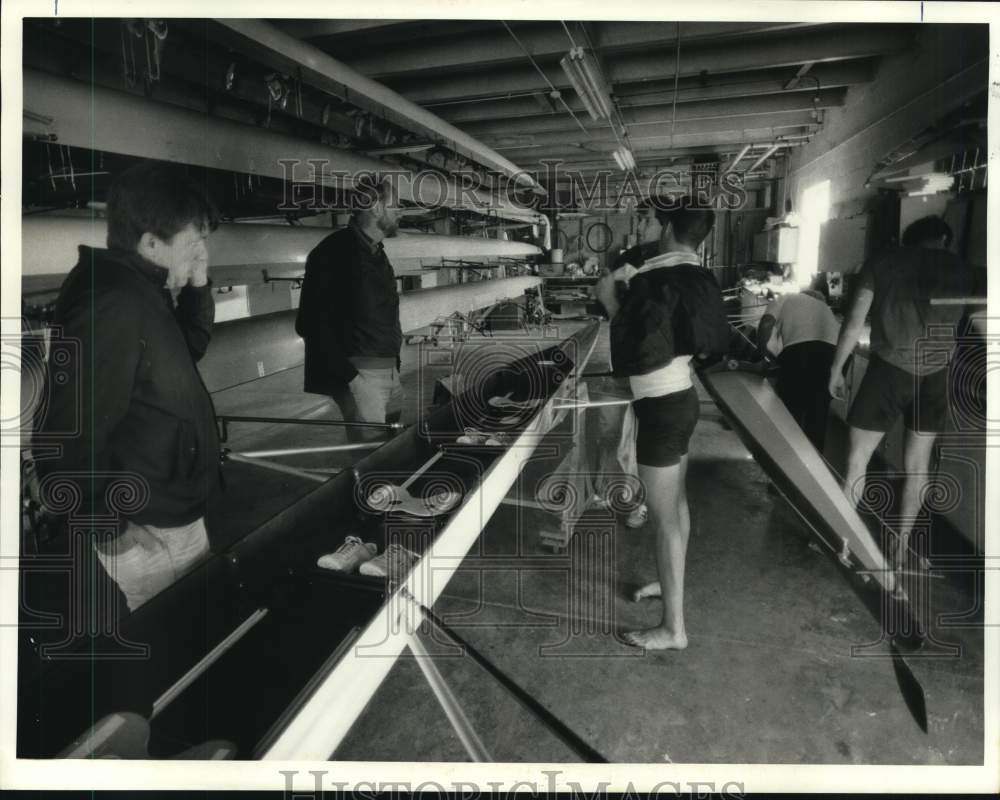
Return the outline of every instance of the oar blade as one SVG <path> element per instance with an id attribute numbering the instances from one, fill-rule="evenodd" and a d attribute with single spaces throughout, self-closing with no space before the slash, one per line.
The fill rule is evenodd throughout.
<path id="1" fill-rule="evenodd" d="M 907 707 L 923 732 L 928 733 L 928 723 L 925 692 L 923 688 L 895 644 L 890 645 L 894 670 L 897 681 Z"/>

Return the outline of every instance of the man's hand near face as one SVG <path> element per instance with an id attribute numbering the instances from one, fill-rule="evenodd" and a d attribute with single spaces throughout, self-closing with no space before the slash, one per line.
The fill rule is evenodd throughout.
<path id="1" fill-rule="evenodd" d="M 192 287 L 199 288 L 204 287 L 207 283 L 208 279 L 207 272 L 208 267 L 207 260 L 200 260 L 193 266 L 189 283 Z"/>

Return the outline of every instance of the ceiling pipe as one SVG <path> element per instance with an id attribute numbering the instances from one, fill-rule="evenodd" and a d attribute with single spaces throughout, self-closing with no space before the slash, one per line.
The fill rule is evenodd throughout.
<path id="1" fill-rule="evenodd" d="M 776 142 L 764 152 L 749 168 L 744 171 L 746 173 L 751 173 L 762 164 L 779 149 L 780 145 Z"/>
<path id="2" fill-rule="evenodd" d="M 774 70 L 681 78 L 678 93 L 678 103 L 682 104 L 782 94 L 786 82 L 774 76 Z M 425 102 L 425 107 L 439 109 L 438 113 L 453 124 L 488 120 L 536 116 L 540 113 L 531 97 L 540 90 L 536 88 L 531 90 L 505 92 L 466 98 L 445 99 Z M 662 80 L 615 85 L 615 96 L 625 110 L 669 104 L 673 99 L 672 85 Z M 827 90 L 871 82 L 874 73 L 870 61 L 847 61 L 819 65 L 812 71 Z M 582 104 L 571 98 L 570 104 L 574 111 L 582 110 Z"/>
<path id="3" fill-rule="evenodd" d="M 451 149 L 515 180 L 520 185 L 539 190 L 540 186 L 532 177 L 491 148 L 380 83 L 368 78 L 314 46 L 293 37 L 269 23 L 250 19 L 216 19 L 217 24 L 234 35 L 238 47 L 249 45 L 254 56 L 261 58 L 271 67 L 289 70 L 301 69 L 305 81 L 342 98 L 349 92 L 349 102 L 378 113 L 396 124 L 428 138 L 441 141 Z"/>
<path id="4" fill-rule="evenodd" d="M 832 29 L 820 24 L 817 29 L 771 39 L 750 39 L 738 46 L 723 42 L 687 47 L 680 77 L 682 84 L 697 85 L 704 70 L 715 80 L 723 80 L 725 75 L 783 68 L 815 59 L 818 67 L 822 62 L 865 58 L 899 52 L 911 45 L 911 35 L 893 25 L 873 26 L 869 29 Z M 486 85 L 480 72 L 469 69 L 455 68 L 439 75 L 408 78 L 402 93 L 412 101 L 420 103 L 483 96 Z M 613 86 L 647 82 L 654 76 L 663 76 L 664 52 L 659 48 L 639 48 L 616 55 L 605 78 Z M 490 74 L 489 92 L 495 94 L 539 90 L 538 79 L 533 70 L 503 64 Z M 561 70 L 555 75 L 558 89 L 568 88 L 569 80 L 561 78 Z M 779 92 L 784 84 L 775 82 Z"/>
<path id="5" fill-rule="evenodd" d="M 733 161 L 721 172 L 726 173 L 733 171 L 737 165 L 747 154 L 750 150 L 752 146 L 751 144 L 746 144 L 735 157 Z"/>

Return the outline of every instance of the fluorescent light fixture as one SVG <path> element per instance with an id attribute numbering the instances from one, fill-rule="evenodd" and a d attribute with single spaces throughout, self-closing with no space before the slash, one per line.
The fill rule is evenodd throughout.
<path id="1" fill-rule="evenodd" d="M 632 153 L 627 147 L 622 147 L 612 153 L 617 165 L 624 171 L 632 170 L 636 168 L 636 163 Z"/>
<path id="2" fill-rule="evenodd" d="M 572 48 L 568 54 L 561 59 L 560 63 L 576 94 L 593 120 L 611 118 L 610 92 L 602 77 L 595 59 L 578 46 Z"/>
<path id="3" fill-rule="evenodd" d="M 580 100 L 590 117 L 595 121 L 600 119 L 597 111 L 590 100 L 589 94 L 585 91 L 582 77 L 578 74 L 575 63 L 569 56 L 565 56 L 560 62 L 566 74 L 570 81 L 577 96 Z"/>
<path id="4" fill-rule="evenodd" d="M 582 48 L 578 46 L 578 63 L 590 93 L 592 102 L 604 119 L 611 119 L 612 111 L 610 99 L 610 91 L 604 81 L 599 67 L 595 59 Z"/>

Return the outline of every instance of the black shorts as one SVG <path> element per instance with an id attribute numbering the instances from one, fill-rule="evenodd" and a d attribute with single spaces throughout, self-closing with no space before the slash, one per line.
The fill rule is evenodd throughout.
<path id="1" fill-rule="evenodd" d="M 914 375 L 878 357 L 873 355 L 847 417 L 848 424 L 862 430 L 888 432 L 900 415 L 904 415 L 904 423 L 907 430 L 929 433 L 942 433 L 946 428 L 949 409 L 949 368 L 943 368 L 923 376 Z"/>
<path id="2" fill-rule="evenodd" d="M 664 467 L 677 465 L 688 450 L 688 445 L 699 416 L 700 404 L 696 388 L 692 388 L 657 397 L 642 398 L 632 402 L 637 421 L 637 433 L 636 454 L 638 463 L 645 466 Z"/>

